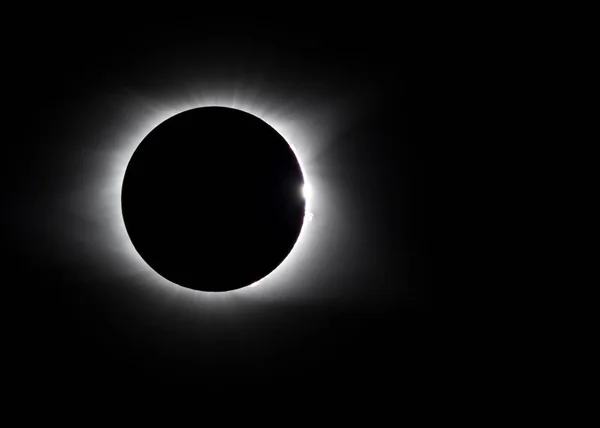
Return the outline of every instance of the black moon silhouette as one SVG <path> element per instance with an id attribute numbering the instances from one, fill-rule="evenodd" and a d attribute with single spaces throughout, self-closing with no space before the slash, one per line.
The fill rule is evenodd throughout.
<path id="1" fill-rule="evenodd" d="M 291 147 L 277 131 L 258 117 L 237 109 L 221 107 L 204 107 L 185 111 L 165 120 L 150 132 L 135 150 L 125 172 L 121 197 L 123 219 L 132 244 L 146 263 L 164 278 L 185 288 L 210 292 L 224 292 L 251 285 L 272 272 L 288 255 L 297 241 L 304 221 L 305 203 L 302 193 L 304 180 L 299 163 Z"/>

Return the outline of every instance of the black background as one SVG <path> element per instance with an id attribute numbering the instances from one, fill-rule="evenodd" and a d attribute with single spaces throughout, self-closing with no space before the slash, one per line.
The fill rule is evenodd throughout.
<path id="1" fill-rule="evenodd" d="M 2 243 L 7 272 L 4 287 L 9 294 L 4 301 L 9 315 L 16 385 L 20 388 L 63 389 L 85 393 L 124 390 L 161 390 L 164 386 L 186 388 L 198 394 L 234 388 L 254 390 L 269 386 L 290 390 L 305 387 L 341 391 L 366 391 L 390 385 L 424 384 L 436 363 L 428 228 L 428 197 L 433 179 L 427 146 L 416 140 L 409 118 L 410 99 L 416 96 L 410 84 L 406 38 L 399 19 L 377 15 L 353 19 L 281 19 L 220 16 L 201 16 L 191 22 L 173 21 L 50 20 L 30 22 L 11 38 L 7 53 L 10 64 L 6 83 L 11 109 L 10 136 L 2 145 L 3 184 Z M 330 298 L 321 301 L 318 297 L 276 304 L 246 306 L 244 320 L 214 316 L 203 321 L 173 314 L 167 327 L 146 322 L 153 317 L 151 306 L 136 309 L 138 296 L 101 293 L 106 279 L 76 257 L 60 257 L 65 244 L 60 237 L 74 227 L 58 207 L 63 190 L 73 181 L 86 179 L 81 170 L 69 167 L 74 156 L 81 156 L 69 135 L 86 131 L 87 124 L 78 122 L 80 109 L 93 105 L 98 93 L 123 86 L 168 88 L 172 75 L 189 75 L 202 66 L 225 75 L 233 66 L 269 78 L 277 77 L 296 88 L 322 88 L 322 102 L 327 103 L 327 87 L 339 92 L 363 94 L 342 135 L 327 150 L 332 179 L 343 192 L 337 198 L 361 209 L 347 213 L 345 233 L 358 228 L 371 239 L 361 250 L 372 262 L 364 275 L 326 275 L 319 286 Z M 350 264 L 349 250 L 339 247 L 337 258 L 341 267 Z"/>

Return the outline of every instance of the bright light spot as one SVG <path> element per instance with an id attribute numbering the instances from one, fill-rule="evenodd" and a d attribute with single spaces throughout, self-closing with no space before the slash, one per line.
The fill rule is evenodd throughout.
<path id="1" fill-rule="evenodd" d="M 312 222 L 313 217 L 313 213 L 309 213 L 311 212 L 307 213 L 306 214 L 306 220 L 310 222 L 311 220 Z"/>
<path id="2" fill-rule="evenodd" d="M 307 200 L 309 200 L 312 195 L 312 190 L 311 186 L 307 183 L 305 183 L 302 189 L 302 193 L 303 197 Z"/>

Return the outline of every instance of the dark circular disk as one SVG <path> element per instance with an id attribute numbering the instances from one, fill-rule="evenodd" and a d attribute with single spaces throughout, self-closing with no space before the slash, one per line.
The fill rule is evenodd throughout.
<path id="1" fill-rule="evenodd" d="M 290 253 L 299 236 L 304 220 L 305 201 L 302 195 L 303 175 L 297 158 L 286 140 L 267 123 L 253 115 L 236 109 L 221 107 L 204 107 L 185 111 L 162 122 L 147 135 L 134 152 L 125 172 L 121 198 L 123 217 L 128 234 L 135 248 L 148 265 L 169 281 L 190 289 L 214 292 L 230 291 L 250 285 L 272 272 Z"/>

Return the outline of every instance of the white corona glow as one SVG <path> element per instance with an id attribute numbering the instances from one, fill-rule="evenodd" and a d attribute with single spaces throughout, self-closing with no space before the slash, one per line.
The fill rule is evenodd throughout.
<path id="1" fill-rule="evenodd" d="M 158 274 L 142 259 L 133 246 L 124 226 L 121 209 L 120 197 L 123 180 L 128 163 L 135 150 L 149 132 L 161 123 L 174 115 L 193 108 L 216 106 L 234 108 L 247 112 L 263 120 L 277 131 L 290 145 L 298 160 L 305 182 L 303 194 L 306 200 L 306 211 L 313 193 L 312 186 L 307 183 L 309 169 L 304 161 L 308 154 L 309 145 L 305 144 L 307 139 L 311 137 L 310 133 L 303 134 L 302 130 L 296 125 L 296 121 L 289 122 L 283 119 L 269 114 L 262 109 L 239 101 L 227 103 L 216 99 L 206 99 L 200 102 L 188 103 L 182 103 L 177 107 L 155 111 L 147 120 L 143 121 L 135 132 L 130 133 L 127 139 L 127 144 L 123 145 L 114 162 L 114 169 L 110 178 L 112 205 L 115 209 L 113 213 L 114 218 L 119 220 L 112 223 L 113 233 L 120 236 L 119 240 L 129 259 L 136 264 L 138 269 L 146 271 L 148 278 L 151 274 L 154 281 L 162 284 L 162 286 L 170 288 L 177 287 L 180 292 L 208 295 L 213 299 L 218 295 L 243 294 L 256 291 L 258 285 L 265 286 L 272 280 L 281 281 L 293 265 L 297 263 L 299 256 L 309 250 L 312 240 L 307 225 L 307 216 L 295 246 L 283 262 L 272 272 L 260 280 L 247 287 L 223 293 L 210 293 L 186 289 L 166 279 Z"/>
<path id="2" fill-rule="evenodd" d="M 307 294 L 307 272 L 317 278 L 320 272 L 310 267 L 326 255 L 328 230 L 332 218 L 339 222 L 340 215 L 325 194 L 332 190 L 321 180 L 319 155 L 340 130 L 341 117 L 353 113 L 344 109 L 348 102 L 340 102 L 333 106 L 330 98 L 325 100 L 316 95 L 312 97 L 305 92 L 294 94 L 287 90 L 270 89 L 268 84 L 229 81 L 224 85 L 198 78 L 182 88 L 169 88 L 169 95 L 158 93 L 143 96 L 130 92 L 123 94 L 105 95 L 109 110 L 115 109 L 115 119 L 107 126 L 102 119 L 92 118 L 95 123 L 103 123 L 104 129 L 85 140 L 89 151 L 88 179 L 73 184 L 69 199 L 70 211 L 91 226 L 84 236 L 80 234 L 73 238 L 84 245 L 72 247 L 86 251 L 95 269 L 102 269 L 115 277 L 115 284 L 130 284 L 127 292 L 158 296 L 164 302 L 182 299 L 190 305 L 212 310 L 215 304 L 231 305 L 240 298 L 266 300 L 296 298 Z M 304 224 L 295 245 L 284 261 L 271 273 L 250 286 L 222 293 L 214 293 L 191 290 L 178 285 L 159 275 L 140 256 L 130 240 L 124 224 L 121 206 L 121 191 L 126 168 L 136 148 L 155 127 L 172 116 L 191 109 L 210 106 L 229 107 L 247 112 L 263 120 L 277 131 L 287 142 L 296 155 L 306 184 Z M 318 211 L 319 221 L 313 221 L 313 211 Z"/>

